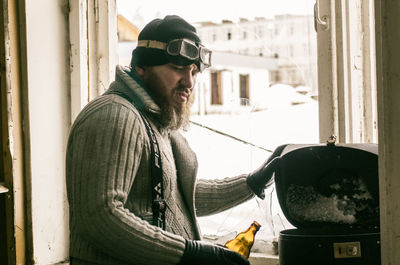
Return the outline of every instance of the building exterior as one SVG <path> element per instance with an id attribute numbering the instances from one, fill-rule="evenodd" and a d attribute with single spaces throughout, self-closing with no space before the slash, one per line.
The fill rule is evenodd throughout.
<path id="1" fill-rule="evenodd" d="M 118 41 L 121 42 L 137 41 L 140 29 L 134 25 L 126 18 L 120 14 L 118 14 L 117 17 L 118 37 Z"/>
<path id="2" fill-rule="evenodd" d="M 224 113 L 238 110 L 244 107 L 251 107 L 257 109 L 262 109 L 267 107 L 264 102 L 257 100 L 261 99 L 263 94 L 269 85 L 270 73 L 277 70 L 277 59 L 217 51 L 212 53 L 212 67 L 208 68 L 199 76 L 195 91 L 195 101 L 192 108 L 193 112 L 199 114 Z M 118 42 L 118 63 L 125 66 L 129 65 L 132 51 L 136 46 L 137 42 Z"/>
<path id="3" fill-rule="evenodd" d="M 195 90 L 195 100 L 192 111 L 198 114 L 205 114 L 231 112 L 244 107 L 251 107 L 257 109 L 262 109 L 268 107 L 260 100 L 265 90 L 270 84 L 270 73 L 275 73 L 278 69 L 277 58 L 261 56 L 257 56 L 252 53 L 244 53 L 216 51 L 213 50 L 212 61 L 212 66 L 201 74 Z M 137 46 L 137 38 L 130 38 L 128 42 L 120 38 L 118 44 L 118 63 L 122 65 L 129 65 L 132 51 Z M 124 36 L 123 32 L 130 32 L 134 26 L 126 20 L 120 19 L 118 25 L 118 36 Z"/>
<path id="4" fill-rule="evenodd" d="M 192 111 L 198 114 L 227 113 L 231 113 L 239 111 L 245 108 L 251 108 L 255 110 L 267 108 L 266 103 L 262 100 L 269 85 L 270 79 L 270 72 L 277 70 L 277 60 L 273 58 L 269 58 L 232 53 L 215 51 L 212 56 L 212 67 L 204 71 L 199 78 L 195 92 L 195 100 Z"/>
<path id="5" fill-rule="evenodd" d="M 316 33 L 314 29 L 314 20 L 312 15 L 279 15 L 272 18 L 255 18 L 254 20 L 240 19 L 237 23 L 227 20 L 223 20 L 222 23 L 202 22 L 197 25 L 198 32 L 202 40 L 213 50 L 231 52 L 247 55 L 278 59 L 278 70 L 271 72 L 271 83 L 283 83 L 295 86 L 309 86 L 313 91 L 317 92 L 317 62 Z"/>

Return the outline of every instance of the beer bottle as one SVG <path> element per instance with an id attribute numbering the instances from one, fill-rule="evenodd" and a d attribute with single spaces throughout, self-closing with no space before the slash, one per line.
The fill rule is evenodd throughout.
<path id="1" fill-rule="evenodd" d="M 248 259 L 250 254 L 250 251 L 254 243 L 255 238 L 255 234 L 257 233 L 261 226 L 258 222 L 254 221 L 248 229 L 240 233 L 233 239 L 226 242 L 225 246 L 229 249 L 239 253 Z"/>

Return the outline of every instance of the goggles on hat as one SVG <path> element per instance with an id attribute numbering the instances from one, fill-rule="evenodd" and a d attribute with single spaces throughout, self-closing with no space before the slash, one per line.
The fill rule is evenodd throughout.
<path id="1" fill-rule="evenodd" d="M 139 40 L 137 46 L 138 47 L 153 48 L 163 50 L 168 54 L 172 56 L 180 56 L 187 59 L 194 61 L 199 60 L 203 67 L 203 69 L 211 66 L 211 51 L 200 44 L 198 45 L 190 40 L 186 39 L 174 39 L 167 43 L 153 40 Z"/>

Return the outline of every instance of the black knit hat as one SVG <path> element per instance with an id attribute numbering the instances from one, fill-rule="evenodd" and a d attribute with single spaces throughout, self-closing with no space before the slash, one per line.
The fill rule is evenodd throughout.
<path id="1" fill-rule="evenodd" d="M 174 15 L 170 15 L 162 19 L 155 19 L 150 22 L 143 28 L 138 37 L 138 40 L 154 40 L 167 43 L 171 40 L 178 39 L 189 39 L 197 44 L 201 43 L 200 39 L 195 28 L 179 16 Z M 174 56 L 168 55 L 165 51 L 158 49 L 142 47 L 138 47 L 132 51 L 131 67 L 138 66 L 151 66 L 167 64 L 171 61 L 179 65 L 188 65 L 195 62 L 180 56 Z"/>

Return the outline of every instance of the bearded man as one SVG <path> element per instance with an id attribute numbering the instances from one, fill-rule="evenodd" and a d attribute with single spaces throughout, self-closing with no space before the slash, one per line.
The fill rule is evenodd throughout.
<path id="1" fill-rule="evenodd" d="M 233 265 L 249 265 L 248 259 L 222 246 L 202 241 L 196 217 L 220 212 L 257 196 L 262 197 L 263 189 L 271 177 L 264 164 L 254 172 L 220 180 L 196 180 L 198 166 L 196 156 L 178 129 L 187 125 L 197 75 L 211 65 L 211 52 L 202 45 L 194 27 L 178 16 L 167 16 L 163 19 L 156 19 L 147 24 L 140 33 L 137 46 L 133 53 L 130 67 L 116 66 L 116 79 L 105 93 L 92 101 L 82 110 L 72 126 L 67 147 L 66 166 L 67 190 L 70 214 L 70 261 L 71 265 L 84 264 L 113 264 L 168 265 L 172 264 Z"/>

